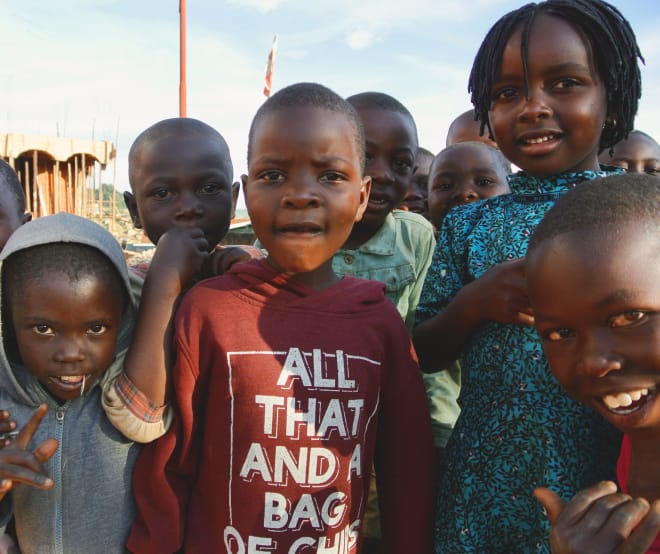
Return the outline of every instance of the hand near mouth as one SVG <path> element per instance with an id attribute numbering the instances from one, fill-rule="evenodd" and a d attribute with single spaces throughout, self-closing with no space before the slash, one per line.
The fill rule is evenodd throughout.
<path id="1" fill-rule="evenodd" d="M 0 450 L 0 501 L 16 484 L 21 483 L 41 489 L 49 489 L 54 486 L 54 482 L 47 474 L 43 464 L 52 457 L 59 445 L 56 439 L 48 439 L 31 451 L 26 450 L 47 411 L 47 406 L 43 404 L 37 408 L 23 428 L 19 431 L 17 435 L 10 443 Z"/>

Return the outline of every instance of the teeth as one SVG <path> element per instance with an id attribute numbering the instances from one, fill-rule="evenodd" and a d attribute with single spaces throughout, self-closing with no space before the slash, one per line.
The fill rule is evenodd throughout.
<path id="1" fill-rule="evenodd" d="M 615 409 L 628 407 L 634 402 L 640 400 L 642 396 L 648 395 L 648 388 L 643 388 L 637 390 L 619 393 L 614 395 L 607 395 L 602 399 L 605 405 L 610 409 Z"/>
<path id="2" fill-rule="evenodd" d="M 60 380 L 64 382 L 70 383 L 74 383 L 79 382 L 83 379 L 83 376 L 74 376 L 64 375 L 59 377 Z"/>
<path id="3" fill-rule="evenodd" d="M 531 144 L 537 144 L 541 143 L 546 142 L 553 139 L 555 137 L 552 135 L 548 135 L 550 136 L 545 136 L 537 138 L 528 139 L 524 142 Z"/>

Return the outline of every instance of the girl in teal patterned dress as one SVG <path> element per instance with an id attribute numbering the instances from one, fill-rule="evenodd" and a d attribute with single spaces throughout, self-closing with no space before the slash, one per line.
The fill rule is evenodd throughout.
<path id="1" fill-rule="evenodd" d="M 510 177 L 510 194 L 455 208 L 444 219 L 440 237 L 418 307 L 414 339 L 422 370 L 433 371 L 462 356 L 462 411 L 447 448 L 447 463 L 439 484 L 436 535 L 436 553 L 478 553 L 549 552 L 548 524 L 542 508 L 531 495 L 537 486 L 550 486 L 566 499 L 599 480 L 613 477 L 619 446 L 618 434 L 595 414 L 567 397 L 553 378 L 534 330 L 524 282 L 524 258 L 530 233 L 559 196 L 581 182 L 608 174 L 598 165 L 598 151 L 612 146 L 632 129 L 641 88 L 637 58 L 641 58 L 632 28 L 618 10 L 599 0 L 550 0 L 537 4 L 529 4 L 502 17 L 488 33 L 477 54 L 470 78 L 473 104 L 483 127 L 495 138 L 504 155 L 523 171 Z"/>

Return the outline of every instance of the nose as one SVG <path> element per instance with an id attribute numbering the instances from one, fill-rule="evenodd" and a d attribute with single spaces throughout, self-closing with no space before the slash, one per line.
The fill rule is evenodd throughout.
<path id="1" fill-rule="evenodd" d="M 390 185 L 394 183 L 395 180 L 392 169 L 384 156 L 376 156 L 367 164 L 366 171 L 367 174 L 372 177 L 372 187 L 374 183 L 386 185 Z"/>
<path id="2" fill-rule="evenodd" d="M 471 185 L 467 184 L 456 187 L 452 195 L 452 199 L 455 204 L 466 204 L 478 200 L 479 196 Z"/>
<path id="3" fill-rule="evenodd" d="M 61 337 L 58 343 L 54 358 L 56 362 L 65 363 L 74 363 L 83 361 L 85 358 L 84 350 L 79 341 L 72 337 Z"/>
<path id="4" fill-rule="evenodd" d="M 301 177 L 291 177 L 286 184 L 282 196 L 282 206 L 288 208 L 299 209 L 314 208 L 320 206 L 321 201 L 315 186 L 311 178 Z"/>
<path id="5" fill-rule="evenodd" d="M 527 122 L 550 117 L 552 114 L 552 110 L 548 104 L 542 91 L 529 91 L 527 96 L 523 101 L 519 114 L 519 120 Z"/>
<path id="6" fill-rule="evenodd" d="M 612 351 L 612 342 L 607 339 L 606 332 L 599 335 L 595 334 L 585 337 L 580 341 L 581 345 L 580 354 L 576 368 L 578 372 L 582 372 L 595 377 L 603 377 L 612 371 L 617 371 L 623 368 L 623 359 Z"/>
<path id="7" fill-rule="evenodd" d="M 199 197 L 193 191 L 184 191 L 178 196 L 175 214 L 175 219 L 178 221 L 185 221 L 199 219 L 203 214 L 203 206 Z"/>

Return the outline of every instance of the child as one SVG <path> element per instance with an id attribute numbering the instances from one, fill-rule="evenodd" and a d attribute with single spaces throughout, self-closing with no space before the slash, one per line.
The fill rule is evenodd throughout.
<path id="1" fill-rule="evenodd" d="M 434 157 L 433 153 L 426 149 L 419 146 L 415 160 L 415 167 L 408 190 L 399 208 L 403 210 L 408 211 L 422 215 L 425 219 L 429 219 L 427 198 L 428 194 L 427 186 L 430 167 Z"/>
<path id="2" fill-rule="evenodd" d="M 498 149 L 492 147 L 483 142 L 470 141 L 458 143 L 448 147 L 439 153 L 433 161 L 428 181 L 428 202 L 430 218 L 435 228 L 439 230 L 442 225 L 442 221 L 451 208 L 509 192 L 507 177 L 511 166 Z"/>
<path id="3" fill-rule="evenodd" d="M 4 161 L 0 159 L 0 252 L 10 236 L 17 228 L 31 219 L 31 214 L 25 212 L 25 197 L 23 189 L 16 173 L 11 166 Z"/>
<path id="4" fill-rule="evenodd" d="M 121 366 L 137 310 L 130 288 L 127 268 L 119 243 L 96 223 L 70 214 L 62 213 L 37 219 L 18 228 L 10 238 L 1 255 L 3 341 L 0 347 L 0 405 L 7 410 L 21 431 L 14 441 L 0 449 L 0 510 L 3 527 L 13 514 L 18 545 L 22 552 L 122 552 L 135 511 L 129 478 L 140 446 L 123 437 L 106 418 L 100 403 L 101 390 L 110 374 Z"/>
<path id="5" fill-rule="evenodd" d="M 478 120 L 476 117 L 474 109 L 470 109 L 457 116 L 452 122 L 449 127 L 446 138 L 446 147 L 448 147 L 461 142 L 474 141 L 482 142 L 494 148 L 498 148 L 497 143 L 484 133 Z"/>
<path id="6" fill-rule="evenodd" d="M 447 448 L 447 467 L 439 487 L 436 552 L 522 552 L 547 551 L 547 520 L 530 493 L 544 483 L 556 484 L 562 497 L 612 475 L 616 454 L 616 432 L 589 409 L 572 402 L 553 379 L 534 329 L 524 279 L 524 256 L 531 231 L 557 198 L 580 182 L 605 175 L 598 166 L 598 151 L 619 141 L 631 128 L 640 93 L 639 52 L 632 29 L 617 9 L 601 1 L 551 1 L 529 4 L 504 16 L 490 30 L 477 53 L 470 78 L 472 100 L 481 121 L 493 133 L 504 156 L 524 171 L 509 177 L 511 193 L 457 208 L 445 216 L 441 234 L 418 309 L 418 321 L 414 337 L 422 369 L 432 370 L 462 354 L 461 413 Z"/>
<path id="7" fill-rule="evenodd" d="M 248 175 L 242 177 L 246 204 L 257 236 L 268 252 L 267 259 L 235 264 L 227 274 L 198 284 L 186 294 L 177 313 L 173 381 L 177 417 L 171 429 L 160 439 L 145 447 L 134 476 L 139 514 L 127 545 L 132 552 L 293 551 L 304 549 L 356 552 L 371 463 L 376 457 L 388 540 L 393 552 L 428 552 L 431 542 L 429 530 L 433 512 L 430 426 L 421 379 L 405 328 L 393 305 L 383 296 L 383 285 L 349 277 L 339 278 L 332 269 L 332 255 L 347 239 L 352 227 L 366 209 L 370 180 L 364 172 L 364 137 L 359 118 L 348 103 L 321 85 L 302 83 L 279 90 L 258 111 L 249 130 Z"/>
<path id="8" fill-rule="evenodd" d="M 526 259 L 526 280 L 536 328 L 556 379 L 575 400 L 589 406 L 625 434 L 617 473 L 622 494 L 616 494 L 614 485 L 601 483 L 578 496 L 564 508 L 558 496 L 545 489 L 536 493 L 543 502 L 554 523 L 551 535 L 551 544 L 554 552 L 644 552 L 660 552 L 660 521 L 660 399 L 657 394 L 660 377 L 660 242 L 660 181 L 645 175 L 617 175 L 578 187 L 560 199 L 539 225 L 531 239 Z"/>
<path id="9" fill-rule="evenodd" d="M 124 193 L 125 201 L 136 227 L 143 229 L 148 237 L 157 247 L 151 262 L 131 268 L 136 297 L 142 295 L 140 303 L 140 319 L 136 329 L 134 342 L 139 348 L 131 348 L 127 355 L 124 370 L 105 390 L 104 405 L 111 420 L 127 437 L 140 442 L 148 442 L 162 435 L 170 423 L 170 413 L 165 404 L 171 354 L 170 350 L 173 315 L 182 292 L 203 275 L 220 273 L 235 260 L 250 257 L 240 248 L 215 248 L 228 230 L 238 194 L 238 183 L 232 184 L 233 169 L 228 146 L 220 133 L 202 121 L 190 118 L 173 118 L 159 121 L 142 132 L 135 140 L 129 152 L 129 179 L 132 191 Z"/>
<path id="10" fill-rule="evenodd" d="M 660 146 L 650 135 L 638 130 L 633 130 L 626 138 L 620 141 L 612 148 L 601 153 L 598 160 L 603 164 L 618 166 L 629 172 L 640 173 L 645 173 L 655 176 L 660 176 Z"/>
<path id="11" fill-rule="evenodd" d="M 413 116 L 403 104 L 391 96 L 380 92 L 364 92 L 352 96 L 347 99 L 357 111 L 364 127 L 367 159 L 366 172 L 371 178 L 371 190 L 368 205 L 362 220 L 355 224 L 347 242 L 333 256 L 333 268 L 336 273 L 375 280 L 385 284 L 387 297 L 394 303 L 410 331 L 414 323 L 414 315 L 424 279 L 430 263 L 435 243 L 432 226 L 420 215 L 395 209 L 400 205 L 410 187 L 415 167 L 418 148 L 417 128 Z M 380 521 L 376 491 L 376 480 L 372 476 L 371 491 L 363 525 L 365 541 L 362 550 L 368 554 L 379 552 L 381 539 Z M 435 376 L 424 377 L 427 391 L 440 380 Z"/>

